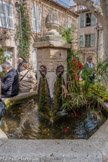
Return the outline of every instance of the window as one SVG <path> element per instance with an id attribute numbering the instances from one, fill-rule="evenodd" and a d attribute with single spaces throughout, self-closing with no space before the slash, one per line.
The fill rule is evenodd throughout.
<path id="1" fill-rule="evenodd" d="M 82 13 L 80 16 L 80 27 L 82 28 L 83 27 L 96 25 L 96 17 L 91 13 Z"/>
<path id="2" fill-rule="evenodd" d="M 8 61 L 12 66 L 12 48 L 9 48 L 4 51 L 4 56 L 7 57 L 6 61 Z"/>
<path id="3" fill-rule="evenodd" d="M 37 69 L 37 49 L 35 47 L 33 50 L 33 68 L 35 72 Z"/>
<path id="4" fill-rule="evenodd" d="M 85 35 L 85 47 L 90 47 L 91 45 L 91 35 Z"/>
<path id="5" fill-rule="evenodd" d="M 11 4 L 1 1 L 0 2 L 0 27 L 12 29 L 14 28 L 13 17 L 13 6 Z"/>
<path id="6" fill-rule="evenodd" d="M 91 26 L 91 13 L 87 13 L 86 16 L 86 26 Z"/>
<path id="7" fill-rule="evenodd" d="M 91 33 L 93 34 L 81 35 L 80 36 L 80 47 L 94 47 L 95 45 L 95 33 Z"/>
<path id="8" fill-rule="evenodd" d="M 32 10 L 32 15 L 33 19 L 32 17 L 33 27 L 33 31 L 39 33 L 41 32 L 41 9 L 38 7 L 34 7 L 33 5 Z"/>

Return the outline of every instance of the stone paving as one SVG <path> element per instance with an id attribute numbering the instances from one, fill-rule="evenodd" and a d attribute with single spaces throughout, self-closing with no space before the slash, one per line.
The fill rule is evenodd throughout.
<path id="1" fill-rule="evenodd" d="M 6 136 L 3 137 L 4 132 L 0 138 L 0 162 L 107 162 L 108 160 L 108 119 L 93 136 L 87 140 L 11 140 L 6 138 Z M 0 131 L 0 135 L 1 133 L 3 131 Z"/>

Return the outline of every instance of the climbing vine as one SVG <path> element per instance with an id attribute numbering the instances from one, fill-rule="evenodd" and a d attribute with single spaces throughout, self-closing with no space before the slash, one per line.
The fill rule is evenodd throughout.
<path id="1" fill-rule="evenodd" d="M 22 4 L 20 4 L 19 7 L 20 18 L 20 22 L 18 26 L 17 27 L 16 37 L 19 41 L 19 56 L 22 57 L 26 58 L 28 60 L 29 58 L 29 54 L 30 56 L 29 51 L 30 48 L 31 34 L 32 36 L 30 22 L 29 13 L 26 6 Z"/>
<path id="2" fill-rule="evenodd" d="M 6 49 L 7 48 L 3 47 L 1 48 L 0 49 L 0 65 L 6 61 L 8 58 L 8 60 L 12 58 L 8 56 L 4 56 L 4 52 Z M 6 73 L 4 72 L 0 72 L 0 76 L 4 75 Z"/>

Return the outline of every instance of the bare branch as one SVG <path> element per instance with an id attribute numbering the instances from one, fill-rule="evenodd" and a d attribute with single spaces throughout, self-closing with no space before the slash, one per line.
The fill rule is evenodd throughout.
<path id="1" fill-rule="evenodd" d="M 75 0 L 73 1 L 79 5 L 82 5 L 87 7 L 97 18 L 99 22 L 103 25 L 103 13 L 101 8 L 97 3 L 92 0 Z"/>

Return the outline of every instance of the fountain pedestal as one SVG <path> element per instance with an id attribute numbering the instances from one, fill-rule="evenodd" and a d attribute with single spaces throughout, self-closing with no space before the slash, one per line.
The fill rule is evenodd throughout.
<path id="1" fill-rule="evenodd" d="M 64 66 L 64 72 L 63 76 L 65 81 L 66 81 L 67 63 L 67 52 L 71 47 L 71 45 L 66 43 L 66 39 L 61 36 L 57 31 L 58 26 L 59 28 L 58 17 L 54 11 L 53 11 L 49 13 L 46 19 L 46 25 L 49 30 L 43 37 L 37 38 L 36 42 L 34 44 L 34 48 L 37 48 L 37 65 L 38 81 L 40 77 L 39 69 L 41 65 L 45 65 L 47 68 L 47 75 L 46 75 L 49 87 L 50 93 L 51 98 L 53 98 L 54 86 L 54 84 L 56 80 L 56 70 L 57 66 L 62 65 Z"/>

